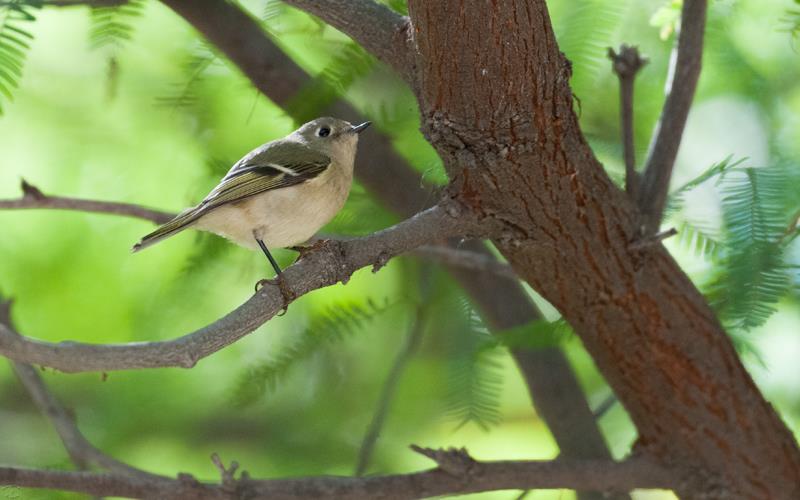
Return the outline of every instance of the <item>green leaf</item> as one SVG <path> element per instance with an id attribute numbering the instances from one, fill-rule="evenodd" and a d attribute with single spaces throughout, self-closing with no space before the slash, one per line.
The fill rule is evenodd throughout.
<path id="1" fill-rule="evenodd" d="M 326 108 L 347 91 L 349 87 L 359 79 L 369 73 L 375 64 L 375 59 L 359 45 L 353 42 L 346 42 L 334 54 L 327 66 L 296 93 L 286 105 L 285 110 L 296 122 L 303 123 L 320 115 L 322 110 Z"/>
<path id="2" fill-rule="evenodd" d="M 782 31 L 789 33 L 794 38 L 800 37 L 800 4 L 800 0 L 794 0 L 794 2 L 799 8 L 795 8 L 787 10 L 784 16 L 780 21 L 782 25 Z"/>
<path id="3" fill-rule="evenodd" d="M 134 29 L 131 21 L 141 16 L 145 5 L 144 0 L 131 0 L 125 5 L 107 7 L 92 7 L 91 11 L 90 30 L 89 36 L 90 40 L 90 46 L 94 49 L 106 47 L 120 48 L 127 41 L 131 40 Z"/>
<path id="4" fill-rule="evenodd" d="M 447 390 L 445 397 L 445 411 L 448 417 L 456 421 L 458 428 L 472 422 L 484 430 L 501 423 L 500 403 L 500 396 L 503 381 L 501 365 L 499 359 L 501 351 L 496 348 L 497 344 L 482 324 L 479 317 L 469 305 L 464 303 L 462 310 L 463 317 L 458 323 L 461 327 L 450 336 L 446 378 Z"/>
<path id="5" fill-rule="evenodd" d="M 197 50 L 193 51 L 181 65 L 181 71 L 184 75 L 184 81 L 172 84 L 173 90 L 155 98 L 157 105 L 173 108 L 173 109 L 190 107 L 199 101 L 197 94 L 197 87 L 202 83 L 205 72 L 219 59 L 212 46 L 204 42 Z"/>
<path id="6" fill-rule="evenodd" d="M 614 43 L 614 35 L 622 20 L 622 15 L 626 8 L 626 2 L 610 2 L 603 0 L 577 0 L 569 3 L 568 10 L 559 19 L 556 27 L 560 48 L 573 64 L 573 79 L 575 88 L 587 88 L 589 83 L 602 71 L 607 71 L 607 48 Z"/>
<path id="7" fill-rule="evenodd" d="M 250 368 L 238 378 L 234 392 L 233 403 L 242 406 L 251 404 L 275 390 L 295 367 L 319 351 L 345 339 L 363 330 L 368 323 L 391 307 L 387 300 L 382 306 L 368 299 L 362 302 L 351 301 L 336 303 L 313 314 L 306 329 L 292 339 L 290 343 L 268 360 Z"/>
<path id="8" fill-rule="evenodd" d="M 13 94 L 12 90 L 18 88 L 27 51 L 31 48 L 29 42 L 34 36 L 22 26 L 26 23 L 34 21 L 36 17 L 30 12 L 34 9 L 39 7 L 38 2 L 26 2 L 18 0 L 13 0 L 0 6 L 0 94 L 4 95 L 9 101 L 13 100 Z M 0 100 L 0 115 L 2 115 L 2 100 Z"/>
<path id="9" fill-rule="evenodd" d="M 681 17 L 681 12 L 683 4 L 682 0 L 667 0 L 664 4 L 654 12 L 650 19 L 650 25 L 658 28 L 661 40 L 666 40 L 679 28 Z"/>
<path id="10" fill-rule="evenodd" d="M 690 191 L 714 177 L 718 178 L 717 184 L 722 181 L 726 173 L 734 169 L 743 163 L 748 158 L 743 158 L 733 161 L 733 156 L 731 155 L 719 162 L 712 165 L 695 178 L 687 182 L 670 193 L 667 207 L 665 211 L 665 218 L 671 214 L 682 209 L 684 204 L 684 196 Z"/>
<path id="11" fill-rule="evenodd" d="M 693 251 L 695 255 L 703 257 L 708 260 L 714 260 L 719 257 L 723 250 L 723 244 L 720 239 L 720 236 L 715 233 L 713 229 L 692 222 L 687 220 L 683 220 L 678 224 L 676 228 L 678 232 L 677 240 L 683 247 Z"/>
<path id="12" fill-rule="evenodd" d="M 723 193 L 722 207 L 725 230 L 724 253 L 715 278 L 710 285 L 708 293 L 711 302 L 730 329 L 750 330 L 763 324 L 774 313 L 776 303 L 790 291 L 790 280 L 784 256 L 786 232 L 791 212 L 786 210 L 786 202 L 793 199 L 795 187 L 787 167 L 742 168 L 738 175 L 727 175 Z"/>
<path id="13" fill-rule="evenodd" d="M 262 13 L 262 20 L 265 24 L 270 25 L 276 22 L 286 11 L 286 6 L 283 2 L 276 0 L 267 0 Z"/>

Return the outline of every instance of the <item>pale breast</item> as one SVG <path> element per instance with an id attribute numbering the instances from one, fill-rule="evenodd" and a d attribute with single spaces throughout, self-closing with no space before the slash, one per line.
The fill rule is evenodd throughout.
<path id="1" fill-rule="evenodd" d="M 267 192 L 233 204 L 218 207 L 200 219 L 197 224 L 197 228 L 213 232 L 248 248 L 259 248 L 254 238 L 259 236 L 269 248 L 279 248 L 299 245 L 307 241 L 341 209 L 347 198 L 352 180 L 352 173 L 345 170 L 330 169 L 318 177 L 298 185 Z"/>

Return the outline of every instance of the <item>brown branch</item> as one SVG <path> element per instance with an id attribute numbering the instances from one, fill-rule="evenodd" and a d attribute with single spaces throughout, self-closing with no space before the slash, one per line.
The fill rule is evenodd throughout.
<path id="1" fill-rule="evenodd" d="M 411 77 L 410 54 L 407 30 L 410 26 L 408 18 L 398 14 L 386 6 L 371 0 L 285 0 L 285 2 L 318 17 L 330 25 L 349 36 L 365 49 L 392 67 L 407 81 Z"/>
<path id="2" fill-rule="evenodd" d="M 14 360 L 50 367 L 67 372 L 104 371 L 161 367 L 192 367 L 199 360 L 229 345 L 258 328 L 297 298 L 316 289 L 347 281 L 356 270 L 371 264 L 376 271 L 392 257 L 421 245 L 444 238 L 470 232 L 476 226 L 469 218 L 459 217 L 456 205 L 438 205 L 398 224 L 369 236 L 343 241 L 328 241 L 307 254 L 298 262 L 284 271 L 281 285 L 265 286 L 241 306 L 219 320 L 194 332 L 169 341 L 120 344 L 89 344 L 74 342 L 49 343 L 19 336 L 7 326 L 0 324 L 0 354 Z"/>
<path id="3" fill-rule="evenodd" d="M 20 198 L 9 200 L 0 200 L 0 209 L 12 210 L 21 209 L 56 209 L 118 215 L 142 219 L 161 224 L 171 219 L 175 214 L 147 208 L 140 205 L 116 202 L 108 202 L 66 197 L 45 195 L 37 188 L 28 183 L 23 179 L 20 184 L 24 195 Z"/>
<path id="4" fill-rule="evenodd" d="M 639 70 L 647 63 L 647 59 L 640 57 L 638 48 L 622 44 L 617 54 L 612 48 L 608 48 L 608 56 L 613 61 L 612 68 L 619 78 L 620 84 L 621 127 L 623 138 L 623 147 L 626 177 L 625 178 L 625 189 L 631 199 L 636 201 L 639 181 L 636 169 L 633 118 L 634 81 Z"/>
<path id="5" fill-rule="evenodd" d="M 10 467 L 0 467 L 0 485 L 65 490 L 93 495 L 141 498 L 225 499 L 241 498 L 270 500 L 315 498 L 336 499 L 409 499 L 510 489 L 578 488 L 587 487 L 603 491 L 642 488 L 670 488 L 670 477 L 655 464 L 643 459 L 632 459 L 619 463 L 598 460 L 510 461 L 483 462 L 474 460 L 462 451 L 453 452 L 419 449 L 439 462 L 439 468 L 414 473 L 358 478 L 336 476 L 261 480 L 241 478 L 228 485 L 201 483 L 186 475 L 173 479 L 161 477 L 138 478 L 116 473 L 71 472 Z M 465 467 L 453 466 L 460 461 Z"/>
<path id="6" fill-rule="evenodd" d="M 680 30 L 675 49 L 671 60 L 667 86 L 667 95 L 660 119 L 655 129 L 644 171 L 638 202 L 642 217 L 641 226 L 645 234 L 652 234 L 658 231 L 667 198 L 671 176 L 681 140 L 701 71 L 702 57 L 707 6 L 707 0 L 684 0 L 682 11 Z"/>

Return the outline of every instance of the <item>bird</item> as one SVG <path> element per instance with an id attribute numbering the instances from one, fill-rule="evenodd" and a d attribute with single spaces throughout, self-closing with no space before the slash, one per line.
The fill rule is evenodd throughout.
<path id="1" fill-rule="evenodd" d="M 226 238 L 244 247 L 263 251 L 279 279 L 282 271 L 268 248 L 291 248 L 306 242 L 342 208 L 348 196 L 352 184 L 354 164 L 359 134 L 372 124 L 368 121 L 355 126 L 344 120 L 328 117 L 321 117 L 305 123 L 286 137 L 266 143 L 252 150 L 232 166 L 216 187 L 197 205 L 185 210 L 141 239 L 131 250 L 137 252 L 189 228 L 211 232 Z"/>

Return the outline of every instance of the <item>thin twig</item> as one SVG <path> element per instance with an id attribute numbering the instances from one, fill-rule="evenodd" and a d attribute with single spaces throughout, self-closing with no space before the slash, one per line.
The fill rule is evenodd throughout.
<path id="1" fill-rule="evenodd" d="M 647 63 L 647 59 L 640 56 L 638 48 L 622 44 L 617 54 L 612 48 L 608 48 L 608 56 L 613 61 L 612 68 L 619 78 L 620 86 L 621 126 L 623 138 L 623 146 L 626 176 L 625 181 L 626 191 L 630 199 L 636 200 L 639 181 L 636 170 L 634 136 L 633 113 L 634 81 L 636 76 L 642 67 Z"/>
<path id="2" fill-rule="evenodd" d="M 165 223 L 172 218 L 174 214 L 144 207 L 140 205 L 127 203 L 98 201 L 85 199 L 47 195 L 23 179 L 20 184 L 24 195 L 18 199 L 0 200 L 0 209 L 6 210 L 29 209 L 56 209 L 118 215 L 147 220 L 159 224 Z"/>
<path id="3" fill-rule="evenodd" d="M 409 361 L 417 351 L 423 336 L 427 310 L 431 291 L 431 278 L 429 266 L 422 266 L 419 279 L 420 295 L 412 325 L 407 335 L 403 349 L 398 353 L 383 385 L 375 412 L 362 441 L 354 474 L 361 477 L 367 469 L 378 438 L 387 416 L 399 382 Z"/>
<path id="4" fill-rule="evenodd" d="M 649 150 L 638 200 L 638 205 L 642 214 L 642 230 L 645 235 L 653 234 L 658 231 L 667 198 L 673 168 L 701 70 L 707 7 L 707 0 L 684 0 L 682 10 L 680 29 L 674 54 L 671 60 L 670 75 L 667 82 L 667 95 L 660 119 L 656 127 Z"/>
<path id="5" fill-rule="evenodd" d="M 632 242 L 627 247 L 632 250 L 642 250 L 653 246 L 672 236 L 676 235 L 679 232 L 674 228 L 671 228 L 652 235 L 642 237 Z"/>

